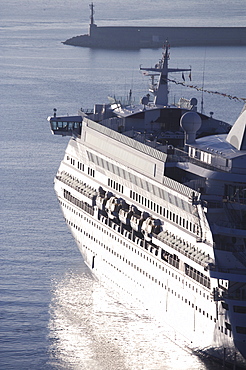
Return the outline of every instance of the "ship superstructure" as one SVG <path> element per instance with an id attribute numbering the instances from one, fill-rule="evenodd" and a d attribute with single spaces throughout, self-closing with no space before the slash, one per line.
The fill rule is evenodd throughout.
<path id="1" fill-rule="evenodd" d="M 76 241 L 85 261 L 98 279 L 114 284 L 117 289 L 127 292 L 153 316 L 168 324 L 175 334 L 184 340 L 189 347 L 232 363 L 246 364 L 246 178 L 246 109 L 241 114 L 230 131 L 230 125 L 197 112 L 197 99 L 190 99 L 190 108 L 170 105 L 168 101 L 168 69 L 169 49 L 167 45 L 160 62 L 153 68 L 141 68 L 159 75 L 159 80 L 154 89 L 154 99 L 152 103 L 148 95 L 143 98 L 140 105 L 123 105 L 116 100 L 110 104 L 96 104 L 93 113 L 80 112 L 77 116 L 58 117 L 55 110 L 54 117 L 49 117 L 52 133 L 60 135 L 72 135 L 55 179 L 55 190 L 67 224 Z"/>

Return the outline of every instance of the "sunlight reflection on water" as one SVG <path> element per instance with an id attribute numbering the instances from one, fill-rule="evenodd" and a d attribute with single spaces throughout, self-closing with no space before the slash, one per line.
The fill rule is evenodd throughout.
<path id="1" fill-rule="evenodd" d="M 119 302 L 119 298 L 112 297 L 110 288 L 103 286 L 91 276 L 89 272 L 84 272 L 80 274 L 73 273 L 67 274 L 63 280 L 54 283 L 53 297 L 50 309 L 50 323 L 51 357 L 58 368 L 80 369 L 117 370 L 132 369 L 136 370 L 145 369 L 151 370 L 172 369 L 216 369 L 215 365 L 210 363 L 209 367 L 189 351 L 168 339 L 165 328 L 148 317 L 143 310 L 134 308 L 121 296 L 123 304 Z"/>

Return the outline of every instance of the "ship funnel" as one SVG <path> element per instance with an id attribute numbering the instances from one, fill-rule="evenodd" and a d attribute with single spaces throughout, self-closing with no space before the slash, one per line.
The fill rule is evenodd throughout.
<path id="1" fill-rule="evenodd" d="M 245 108 L 232 127 L 230 131 L 227 136 L 226 141 L 228 142 L 237 149 L 240 150 L 246 150 L 246 106 L 245 104 Z"/>
<path id="2" fill-rule="evenodd" d="M 196 138 L 196 133 L 199 129 L 201 126 L 202 122 L 200 117 L 196 112 L 190 111 L 182 115 L 182 116 L 180 120 L 180 124 L 183 129 L 185 132 L 185 144 L 190 144 L 194 142 Z"/>

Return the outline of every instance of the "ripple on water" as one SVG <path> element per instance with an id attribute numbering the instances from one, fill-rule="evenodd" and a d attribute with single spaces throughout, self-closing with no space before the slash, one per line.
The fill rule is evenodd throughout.
<path id="1" fill-rule="evenodd" d="M 142 369 L 151 370 L 176 370 L 218 369 L 217 365 L 210 362 L 206 364 L 199 358 L 186 349 L 181 347 L 177 343 L 170 341 L 167 336 L 166 328 L 149 318 L 144 311 L 129 304 L 124 297 L 115 297 L 110 288 L 103 286 L 91 276 L 89 272 L 80 273 L 69 273 L 62 281 L 54 282 L 53 298 L 50 308 L 50 338 L 51 342 L 50 353 L 51 358 L 50 363 L 61 368 L 95 370 L 127 370 L 131 369 L 138 370 Z"/>

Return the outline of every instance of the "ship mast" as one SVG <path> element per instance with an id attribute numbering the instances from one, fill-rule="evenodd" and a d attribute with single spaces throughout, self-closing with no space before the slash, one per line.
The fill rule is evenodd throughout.
<path id="1" fill-rule="evenodd" d="M 162 59 L 156 64 L 154 68 L 144 68 L 140 67 L 140 70 L 149 71 L 154 72 L 160 74 L 159 80 L 157 86 L 157 87 L 154 92 L 155 97 L 154 102 L 155 105 L 167 106 L 168 104 L 168 73 L 177 72 L 191 71 L 191 69 L 178 69 L 168 68 L 169 53 L 169 49 L 170 47 L 167 43 L 164 48 L 165 48 L 162 55 Z"/>

